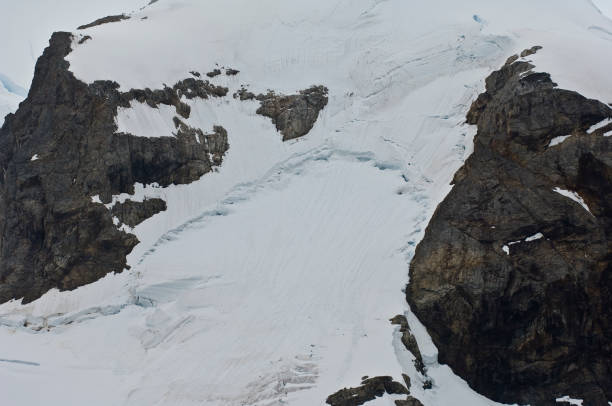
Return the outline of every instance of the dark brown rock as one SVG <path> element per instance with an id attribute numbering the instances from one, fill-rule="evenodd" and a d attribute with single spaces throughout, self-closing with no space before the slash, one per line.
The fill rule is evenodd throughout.
<path id="1" fill-rule="evenodd" d="M 411 396 L 407 396 L 409 397 L 405 400 L 395 400 L 395 402 L 396 406 L 423 406 L 423 404 L 417 399 Z"/>
<path id="2" fill-rule="evenodd" d="M 221 75 L 221 70 L 219 69 L 214 69 L 213 71 L 206 73 L 206 77 L 207 76 L 210 78 L 212 78 L 216 76 Z"/>
<path id="3" fill-rule="evenodd" d="M 505 65 L 508 65 L 513 63 L 519 59 L 519 56 L 515 54 L 511 56 L 506 60 Z"/>
<path id="4" fill-rule="evenodd" d="M 411 381 L 409 376 L 405 374 L 402 374 L 402 376 L 404 380 L 405 385 L 408 391 L 410 390 L 411 386 Z"/>
<path id="5" fill-rule="evenodd" d="M 3 175 L 0 179 L 0 303 L 10 299 L 23 297 L 25 302 L 36 299 L 51 288 L 72 289 L 94 281 L 111 272 L 121 272 L 126 266 L 126 256 L 138 242 L 136 236 L 121 231 L 113 224 L 111 211 L 101 204 L 92 202 L 91 196 L 99 195 L 102 203 L 110 203 L 112 195 L 134 192 L 134 183 L 167 185 L 192 182 L 219 165 L 228 145 L 226 131 L 221 127 L 216 127 L 211 135 L 180 123 L 174 136 L 150 138 L 116 132 L 115 117 L 119 106 L 127 107 L 133 99 L 153 105 L 163 104 L 174 105 L 180 116 L 188 116 L 189 112 L 179 100 L 183 93 L 187 98 L 218 96 L 228 91 L 205 82 L 188 79 L 160 90 L 132 90 L 122 94 L 115 82 L 101 81 L 88 85 L 75 78 L 64 58 L 71 50 L 72 35 L 68 33 L 55 33 L 36 66 L 35 74 L 29 94 L 16 113 L 8 115 L 0 132 L 0 164 Z M 144 213 L 152 214 L 155 210 L 148 206 L 141 214 L 128 216 L 125 221 L 132 222 L 141 221 Z"/>
<path id="6" fill-rule="evenodd" d="M 130 17 L 126 15 L 122 14 L 120 15 L 114 15 L 101 18 L 94 21 L 88 24 L 82 25 L 76 28 L 79 30 L 81 30 L 104 24 L 116 22 L 118 22 L 129 19 Z"/>
<path id="7" fill-rule="evenodd" d="M 87 41 L 92 39 L 92 37 L 88 35 L 86 35 L 82 37 L 78 42 L 78 44 L 82 44 L 86 42 Z"/>
<path id="8" fill-rule="evenodd" d="M 556 398 L 566 395 L 583 400 L 589 405 L 606 405 L 612 394 L 612 137 L 602 137 L 602 131 L 586 134 L 589 127 L 612 115 L 612 110 L 601 102 L 588 99 L 575 92 L 557 89 L 547 73 L 533 73 L 530 63 L 510 61 L 486 79 L 486 90 L 473 104 L 467 117 L 468 123 L 478 125 L 473 153 L 454 177 L 454 188 L 437 208 L 411 263 L 407 298 L 413 311 L 425 325 L 439 351 L 439 362 L 448 364 L 477 391 L 499 402 L 554 406 Z M 556 187 L 577 192 L 588 205 L 590 213 L 579 204 L 555 192 Z M 560 145 L 548 147 L 553 137 L 574 134 Z M 541 232 L 544 238 L 527 239 Z"/>
<path id="9" fill-rule="evenodd" d="M 538 50 L 542 49 L 542 47 L 540 46 L 534 46 L 532 47 L 524 50 L 520 53 L 520 57 L 524 57 L 535 54 Z"/>
<path id="10" fill-rule="evenodd" d="M 255 100 L 257 97 L 254 93 L 249 91 L 243 85 L 239 90 L 235 92 L 233 96 L 234 98 L 238 98 L 242 101 L 249 100 Z"/>
<path id="11" fill-rule="evenodd" d="M 146 103 L 152 107 L 156 107 L 161 104 L 174 106 L 178 114 L 185 118 L 189 118 L 190 114 L 190 106 L 180 100 L 182 96 L 190 100 L 196 98 L 207 99 L 210 97 L 222 97 L 226 96 L 228 92 L 228 88 L 211 84 L 210 82 L 192 78 L 188 78 L 178 82 L 172 87 L 165 86 L 163 89 L 152 90 L 148 88 L 144 89 L 132 89 L 125 93 L 116 94 L 118 105 L 122 107 L 129 107 L 131 101 L 135 100 L 141 103 Z M 96 82 L 103 86 L 113 86 L 111 82 Z M 103 88 L 99 91 L 103 92 L 107 90 Z"/>
<path id="12" fill-rule="evenodd" d="M 164 200 L 157 198 L 153 198 L 151 199 L 145 199 L 141 202 L 133 201 L 129 199 L 122 203 L 116 203 L 112 208 L 112 214 L 118 218 L 120 222 L 129 226 L 134 227 L 149 218 L 156 214 L 166 210 L 167 206 Z"/>
<path id="13" fill-rule="evenodd" d="M 198 98 L 207 99 L 210 97 L 222 97 L 226 96 L 228 92 L 228 88 L 211 84 L 210 82 L 192 78 L 188 78 L 176 83 L 172 88 L 176 93 L 178 97 L 184 96 L 188 99 Z"/>
<path id="14" fill-rule="evenodd" d="M 295 95 L 278 95 L 271 91 L 264 95 L 260 94 L 257 98 L 262 104 L 256 113 L 271 118 L 277 129 L 283 136 L 283 141 L 285 141 L 303 136 L 311 130 L 318 117 L 320 111 L 327 105 L 328 99 L 327 95 L 328 89 L 323 86 L 314 86 Z"/>
<path id="15" fill-rule="evenodd" d="M 385 394 L 407 394 L 410 392 L 400 383 L 395 381 L 389 376 L 381 376 L 363 380 L 360 386 L 353 388 L 345 388 L 331 395 L 327 398 L 326 403 L 333 406 L 358 406 L 372 400 Z"/>
<path id="16" fill-rule="evenodd" d="M 400 325 L 400 331 L 402 334 L 401 340 L 406 349 L 412 353 L 415 358 L 414 363 L 415 367 L 422 375 L 427 376 L 426 368 L 424 364 L 420 350 L 417 343 L 416 338 L 410 330 L 406 317 L 402 315 L 398 315 L 390 320 L 392 324 Z"/>
<path id="17" fill-rule="evenodd" d="M 235 69 L 229 68 L 227 69 L 226 70 L 226 75 L 229 76 L 234 76 L 241 72 L 240 71 Z"/>

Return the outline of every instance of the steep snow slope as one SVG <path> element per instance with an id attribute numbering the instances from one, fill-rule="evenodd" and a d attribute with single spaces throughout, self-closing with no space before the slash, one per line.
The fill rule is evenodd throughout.
<path id="1" fill-rule="evenodd" d="M 53 291 L 27 306 L 15 301 L 0 305 L 0 389 L 15 404 L 241 405 L 321 405 L 328 395 L 345 386 L 357 386 L 363 375 L 391 375 L 399 381 L 403 371 L 413 379 L 412 394 L 427 405 L 492 405 L 436 360 L 436 349 L 406 305 L 402 289 L 407 281 L 407 264 L 437 203 L 447 194 L 452 175 L 469 154 L 474 130 L 462 123 L 470 103 L 483 88 L 483 78 L 512 54 L 534 44 L 545 47 L 533 60 L 539 69 L 549 71 L 560 85 L 606 101 L 612 100 L 608 70 L 612 57 L 612 24 L 588 1 L 513 2 L 512 8 L 486 1 L 416 3 L 398 0 L 317 1 L 298 2 L 230 0 L 219 2 L 161 0 L 123 22 L 94 27 L 81 33 L 93 38 L 75 47 L 68 59 L 76 76 L 87 83 L 99 79 L 117 80 L 122 89 L 156 87 L 186 78 L 191 70 L 207 73 L 218 65 L 241 70 L 239 76 L 217 76 L 212 81 L 236 91 L 245 83 L 256 93 L 271 88 L 288 94 L 317 83 L 328 87 L 331 100 L 306 138 L 284 143 L 269 120 L 255 114 L 257 104 L 229 98 L 191 101 L 190 125 L 208 130 L 217 123 L 226 127 L 231 145 L 221 169 L 191 184 L 164 188 L 147 185 L 137 188 L 137 198 L 163 197 L 169 208 L 133 229 L 141 242 L 128 258 L 132 269 L 70 292 Z M 171 136 L 171 114 L 135 103 L 117 117 L 118 129 L 143 136 Z M 417 336 L 434 387 L 426 391 L 389 318 L 404 312 Z M 370 404 L 393 405 L 393 397 L 387 396 Z"/>

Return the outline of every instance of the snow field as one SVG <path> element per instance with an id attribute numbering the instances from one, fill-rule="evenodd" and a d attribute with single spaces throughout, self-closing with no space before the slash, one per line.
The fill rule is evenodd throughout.
<path id="1" fill-rule="evenodd" d="M 70 292 L 52 291 L 27 306 L 15 301 L 0 305 L 0 358 L 40 364 L 36 365 L 0 361 L 0 389 L 19 404 L 182 405 L 322 405 L 326 397 L 344 386 L 357 386 L 362 376 L 391 375 L 399 382 L 404 372 L 413 380 L 412 394 L 427 405 L 493 405 L 437 361 L 437 351 L 425 329 L 407 307 L 402 290 L 408 280 L 408 263 L 437 204 L 449 193 L 452 176 L 471 152 L 475 128 L 463 123 L 471 102 L 483 89 L 483 79 L 510 55 L 535 44 L 545 47 L 532 57 L 539 70 L 549 71 L 560 85 L 604 100 L 612 94 L 607 67 L 611 44 L 601 28 L 612 32 L 612 24 L 588 2 L 514 2 L 512 7 L 500 7 L 487 1 L 414 3 L 397 0 L 317 1 L 299 4 L 269 0 L 254 3 L 243 0 L 220 2 L 158 1 L 125 22 L 95 27 L 85 32 L 93 37 L 68 55 L 71 69 L 80 80 L 115 79 L 122 89 L 169 86 L 196 70 L 204 74 L 218 65 L 241 70 L 239 76 L 218 76 L 210 81 L 230 88 L 230 95 L 246 83 L 255 94 L 270 89 L 289 94 L 319 83 L 328 87 L 330 100 L 309 135 L 284 144 L 269 119 L 254 114 L 258 104 L 228 98 L 188 101 L 193 110 L 187 124 L 209 132 L 216 123 L 227 128 L 230 147 L 219 169 L 186 186 L 137 185 L 135 196 L 116 196 L 114 201 L 160 197 L 167 201 L 168 210 L 143 222 L 133 230 L 141 242 L 127 258 L 132 269 Z M 117 115 L 118 128 L 139 136 L 171 136 L 173 109 L 134 104 Z M 404 312 L 417 339 L 434 386 L 426 392 L 390 318 Z M 386 396 L 370 404 L 393 405 L 394 397 Z M 585 67 L 578 58 L 599 61 Z M 75 381 L 70 391 L 63 390 L 66 381 Z M 35 382 L 43 391 L 26 390 Z"/>

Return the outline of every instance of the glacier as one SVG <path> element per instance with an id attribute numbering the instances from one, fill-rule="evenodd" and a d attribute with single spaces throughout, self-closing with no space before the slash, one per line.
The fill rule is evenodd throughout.
<path id="1" fill-rule="evenodd" d="M 272 89 L 289 94 L 317 83 L 329 87 L 329 102 L 308 136 L 284 143 L 271 122 L 255 113 L 257 103 L 229 98 L 188 101 L 193 111 L 187 124 L 206 130 L 220 124 L 228 130 L 230 148 L 220 169 L 189 185 L 137 185 L 134 200 L 161 196 L 169 208 L 131 229 L 141 241 L 128 258 L 131 269 L 69 292 L 52 291 L 26 306 L 18 300 L 0 305 L 0 390 L 13 404 L 112 405 L 323 405 L 327 396 L 341 388 L 357 385 L 363 375 L 390 375 L 400 382 L 402 372 L 412 379 L 411 395 L 428 405 L 496 405 L 475 392 L 446 366 L 437 363 L 437 350 L 403 298 L 409 261 L 436 207 L 451 188 L 451 178 L 471 152 L 475 128 L 464 123 L 470 104 L 484 87 L 483 79 L 515 52 L 537 44 L 544 49 L 528 58 L 563 88 L 579 91 L 586 96 L 612 103 L 612 81 L 608 80 L 612 57 L 612 23 L 589 1 L 515 1 L 510 8 L 485 0 L 458 2 L 436 0 L 423 5 L 401 0 L 315 0 L 310 2 L 161 0 L 138 10 L 138 2 L 124 6 L 131 19 L 76 32 L 93 38 L 81 44 L 76 40 L 67 59 L 76 77 L 88 83 L 101 79 L 117 80 L 123 90 L 173 84 L 195 70 L 204 73 L 220 65 L 241 70 L 237 76 L 220 75 L 210 80 L 235 92 L 244 84 L 257 93 Z M 118 128 L 142 136 L 166 136 L 172 127 L 171 114 L 136 103 L 117 117 Z M 396 314 L 405 314 L 415 334 L 434 387 L 425 391 L 411 355 L 400 343 L 398 328 L 388 321 Z M 383 396 L 367 405 L 394 405 L 395 396 Z"/>

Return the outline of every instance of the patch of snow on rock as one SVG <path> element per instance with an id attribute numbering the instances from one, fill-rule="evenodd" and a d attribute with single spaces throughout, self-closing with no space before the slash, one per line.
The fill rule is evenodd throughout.
<path id="1" fill-rule="evenodd" d="M 553 190 L 558 193 L 576 202 L 582 206 L 587 212 L 592 215 L 591 211 L 590 210 L 584 201 L 582 197 L 575 192 L 562 189 L 556 186 Z"/>
<path id="2" fill-rule="evenodd" d="M 534 241 L 539 239 L 543 238 L 543 234 L 539 232 L 531 236 L 526 238 L 525 241 L 528 242 Z"/>
<path id="3" fill-rule="evenodd" d="M 597 123 L 592 126 L 587 130 L 587 134 L 591 134 L 598 129 L 603 127 L 611 123 L 612 123 L 612 118 L 607 118 Z"/>
<path id="4" fill-rule="evenodd" d="M 579 399 L 574 399 L 569 396 L 566 395 L 566 396 L 559 398 L 556 399 L 556 402 L 559 403 L 568 403 L 572 405 L 581 406 L 582 406 L 583 402 L 583 400 Z"/>
<path id="5" fill-rule="evenodd" d="M 549 147 L 551 147 L 560 144 L 572 135 L 566 135 L 564 136 L 558 136 L 553 138 L 550 142 L 548 146 Z"/>

